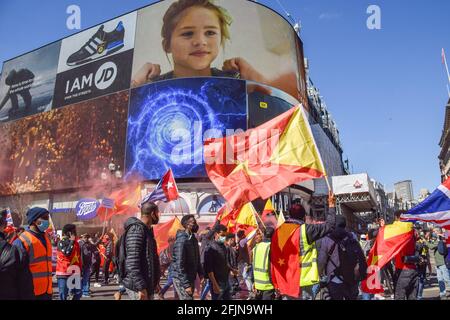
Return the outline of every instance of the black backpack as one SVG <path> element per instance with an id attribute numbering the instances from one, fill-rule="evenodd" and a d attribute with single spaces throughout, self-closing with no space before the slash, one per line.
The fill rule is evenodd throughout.
<path id="1" fill-rule="evenodd" d="M 340 280 L 349 285 L 353 285 L 364 279 L 367 275 L 367 264 L 364 255 L 360 246 L 358 242 L 349 235 L 339 241 L 333 239 L 334 243 L 330 251 L 330 255 L 334 250 L 336 246 L 338 247 L 339 263 L 339 267 L 335 266 L 332 260 L 330 260 L 336 268 L 334 273 Z"/>
<path id="2" fill-rule="evenodd" d="M 124 279 L 125 275 L 125 267 L 126 251 L 125 242 L 126 232 L 120 236 L 120 237 L 115 246 L 115 255 L 113 258 L 113 262 L 115 265 L 120 280 Z"/>

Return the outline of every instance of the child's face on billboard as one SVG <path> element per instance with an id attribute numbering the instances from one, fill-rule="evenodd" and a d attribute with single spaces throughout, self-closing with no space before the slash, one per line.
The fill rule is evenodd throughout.
<path id="1" fill-rule="evenodd" d="M 170 48 L 174 62 L 175 68 L 182 69 L 185 71 L 199 71 L 209 69 L 211 64 L 217 56 L 219 50 L 221 38 L 221 31 L 218 17 L 214 11 L 200 7 L 193 7 L 186 10 L 174 30 L 171 37 Z"/>

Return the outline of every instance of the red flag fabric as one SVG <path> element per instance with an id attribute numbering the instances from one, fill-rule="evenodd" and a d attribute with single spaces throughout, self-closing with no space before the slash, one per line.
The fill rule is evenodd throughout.
<path id="1" fill-rule="evenodd" d="M 243 133 L 220 138 L 214 138 L 206 141 L 204 147 L 205 168 L 210 179 L 228 202 L 234 208 L 240 208 L 245 204 L 259 198 L 265 199 L 280 191 L 291 184 L 314 178 L 322 177 L 325 171 L 312 135 L 311 129 L 301 106 L 297 106 L 256 128 L 250 129 Z"/>
<path id="2" fill-rule="evenodd" d="M 162 187 L 166 196 L 167 200 L 170 201 L 175 200 L 179 198 L 178 190 L 173 173 L 171 169 L 169 169 L 163 177 L 162 182 Z"/>
<path id="3" fill-rule="evenodd" d="M 380 228 L 377 237 L 373 246 L 369 253 L 367 260 L 368 267 L 366 279 L 362 281 L 361 286 L 362 291 L 375 294 L 384 292 L 384 291 L 379 278 L 379 271 L 391 260 L 401 253 L 404 248 L 413 240 L 414 233 L 413 232 L 413 223 L 396 221 L 392 224 Z"/>
<path id="4" fill-rule="evenodd" d="M 138 206 L 140 202 L 141 197 L 140 186 L 132 185 L 127 185 L 119 190 L 114 191 L 108 198 L 114 199 L 114 209 L 107 209 L 101 206 L 97 212 L 97 216 L 99 216 L 102 221 L 109 220 L 113 217 L 111 216 L 119 215 L 134 214 L 140 211 Z"/>
<path id="5" fill-rule="evenodd" d="M 159 254 L 169 246 L 169 242 L 168 241 L 170 237 L 176 237 L 177 231 L 183 229 L 180 221 L 178 217 L 174 217 L 174 218 L 164 223 L 156 224 L 158 225 L 153 226 L 154 236 L 155 234 L 155 239 L 157 243 L 157 250 Z"/>
<path id="6" fill-rule="evenodd" d="M 300 226 L 292 223 L 283 223 L 280 227 L 276 229 L 272 238 L 270 255 L 271 267 L 272 282 L 275 288 L 278 289 L 281 294 L 293 297 L 299 297 L 299 291 L 300 275 L 299 262 Z"/>

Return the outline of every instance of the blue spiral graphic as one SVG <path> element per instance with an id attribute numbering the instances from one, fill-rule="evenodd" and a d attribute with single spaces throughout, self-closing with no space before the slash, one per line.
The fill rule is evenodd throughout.
<path id="1" fill-rule="evenodd" d="M 146 179 L 159 179 L 169 167 L 173 170 L 175 177 L 206 177 L 203 162 L 203 138 L 206 130 L 215 129 L 213 136 L 224 136 L 227 129 L 246 129 L 246 101 L 245 82 L 241 80 L 217 78 L 191 78 L 169 80 L 148 85 L 133 90 L 131 94 L 128 123 L 126 162 L 126 177 L 137 174 Z"/>

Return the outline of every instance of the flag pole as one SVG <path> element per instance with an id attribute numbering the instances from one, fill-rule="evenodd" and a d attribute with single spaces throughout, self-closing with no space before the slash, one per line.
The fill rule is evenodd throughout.
<path id="1" fill-rule="evenodd" d="M 251 205 L 253 210 L 252 211 L 252 212 L 255 217 L 256 222 L 257 221 L 259 217 L 259 220 L 263 226 L 265 230 L 266 228 L 266 227 L 264 223 L 261 218 L 256 211 L 252 203 L 250 201 L 250 205 Z M 259 230 L 260 229 L 259 226 L 258 222 L 257 225 Z"/>
<path id="2" fill-rule="evenodd" d="M 450 84 L 450 75 L 448 66 L 445 54 L 445 51 L 443 47 L 442 50 L 442 56 L 444 64 L 446 69 L 448 81 Z"/>

